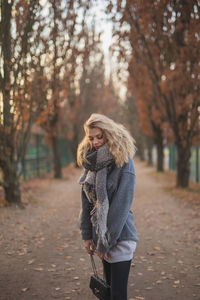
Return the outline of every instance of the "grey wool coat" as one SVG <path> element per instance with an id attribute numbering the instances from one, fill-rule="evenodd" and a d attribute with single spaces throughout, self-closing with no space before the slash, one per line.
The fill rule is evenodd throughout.
<path id="1" fill-rule="evenodd" d="M 94 241 L 95 245 L 99 244 L 98 248 L 97 250 L 104 253 L 108 253 L 110 249 L 116 245 L 118 241 L 131 240 L 137 242 L 138 238 L 134 222 L 134 215 L 131 209 L 132 204 L 134 195 L 135 185 L 135 170 L 133 161 L 130 157 L 127 164 L 126 162 L 122 167 L 118 167 L 114 164 L 109 172 L 107 178 L 107 191 L 109 202 L 109 209 L 107 219 L 107 228 L 108 246 L 106 247 L 101 243 L 97 243 L 98 239 L 98 236 L 95 231 L 90 220 L 90 213 L 93 207 L 87 198 L 85 193 L 82 188 L 81 196 L 82 200 L 82 208 L 80 216 L 80 228 L 83 240 L 88 240 L 92 239 Z"/>

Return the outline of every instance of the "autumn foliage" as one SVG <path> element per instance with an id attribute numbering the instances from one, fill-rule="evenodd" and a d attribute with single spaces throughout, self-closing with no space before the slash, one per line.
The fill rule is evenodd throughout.
<path id="1" fill-rule="evenodd" d="M 178 153 L 177 174 L 177 185 L 184 187 L 188 185 L 189 179 L 189 167 L 190 149 L 191 145 L 197 141 L 199 136 L 199 108 L 200 104 L 199 95 L 199 64 L 197 63 L 199 55 L 199 33 L 200 28 L 199 15 L 200 4 L 196 1 L 171 1 L 167 0 L 163 1 L 128 1 L 111 1 L 108 10 L 113 16 L 115 20 L 115 34 L 118 38 L 119 44 L 123 47 L 132 47 L 127 56 L 129 75 L 129 81 L 128 88 L 133 95 L 137 98 L 138 108 L 140 113 L 141 125 L 145 133 L 151 135 L 156 136 L 154 131 L 159 129 L 162 139 L 170 136 L 170 130 L 173 134 L 173 138 L 176 144 Z M 123 56 L 124 52 L 120 51 L 118 55 Z"/>
<path id="2" fill-rule="evenodd" d="M 199 3 L 194 0 L 176 1 L 146 1 L 114 0 L 106 1 L 107 11 L 113 23 L 113 50 L 118 53 L 115 69 L 118 77 L 111 70 L 110 78 L 105 78 L 105 59 L 102 47 L 102 33 L 96 24 L 95 18 L 92 14 L 92 9 L 96 2 L 92 0 L 52 0 L 44 1 L 1 0 L 1 22 L 0 41 L 2 46 L 0 55 L 1 61 L 0 82 L 1 86 L 0 101 L 0 164 L 3 179 L 1 183 L 8 202 L 21 203 L 20 187 L 19 182 L 31 130 L 33 123 L 41 126 L 53 151 L 54 163 L 54 176 L 60 179 L 62 175 L 58 137 L 66 138 L 69 142 L 75 159 L 77 146 L 83 134 L 82 125 L 93 111 L 103 113 L 117 120 L 122 116 L 116 87 L 120 89 L 116 77 L 124 81 L 128 72 L 127 87 L 127 108 L 136 105 L 143 134 L 153 139 L 158 151 L 158 169 L 162 169 L 163 161 L 163 141 L 176 143 L 178 153 L 177 176 L 177 186 L 188 186 L 190 150 L 191 145 L 199 141 L 199 46 Z M 125 118 L 131 120 L 131 108 Z"/>
<path id="3" fill-rule="evenodd" d="M 70 143 L 72 151 L 75 157 L 76 150 L 83 133 L 81 129 L 84 121 L 88 118 L 89 114 L 95 111 L 111 114 L 118 100 L 112 85 L 105 82 L 104 54 L 101 48 L 101 32 L 96 29 L 95 20 L 91 18 L 90 8 L 94 5 L 94 1 L 76 0 L 65 1 L 59 0 L 39 1 L 1 0 L 1 33 L 0 37 L 2 47 L 0 80 L 1 84 L 0 129 L 1 146 L 0 151 L 0 167 L 2 171 L 3 179 L 1 183 L 4 189 L 7 202 L 21 204 L 20 186 L 19 182 L 31 130 L 33 123 L 43 127 L 47 140 L 53 151 L 54 165 L 54 176 L 59 179 L 62 175 L 58 137 L 66 138 Z M 109 103 L 105 100 L 108 95 Z"/>

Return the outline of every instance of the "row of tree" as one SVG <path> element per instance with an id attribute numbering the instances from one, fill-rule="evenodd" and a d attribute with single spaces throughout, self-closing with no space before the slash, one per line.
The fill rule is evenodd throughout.
<path id="1" fill-rule="evenodd" d="M 105 80 L 104 54 L 101 48 L 102 37 L 96 26 L 91 10 L 96 1 L 90 0 L 37 0 L 33 1 L 13 0 L 0 0 L 1 19 L 0 40 L 1 45 L 0 60 L 0 82 L 1 86 L 0 101 L 0 167 L 3 176 L 1 181 L 7 202 L 21 204 L 19 162 L 23 163 L 33 123 L 42 127 L 46 134 L 46 139 L 52 148 L 54 156 L 54 176 L 59 179 L 62 175 L 58 137 L 68 138 L 75 159 L 77 146 L 83 134 L 82 125 L 92 111 L 103 113 L 115 119 L 121 119 L 121 107 L 125 107 L 123 121 L 129 123 L 131 131 L 137 142 L 138 151 L 142 157 L 144 140 L 147 145 L 150 155 L 153 142 L 157 145 L 158 159 L 158 171 L 163 169 L 163 142 L 175 142 L 178 150 L 177 185 L 184 187 L 189 183 L 189 170 L 190 148 L 192 144 L 199 142 L 199 65 L 198 61 L 199 51 L 199 2 L 194 0 L 175 1 L 167 0 L 162 1 L 152 0 L 145 2 L 137 0 L 110 0 L 106 12 L 111 17 L 113 24 L 114 51 L 118 52 L 118 76 L 124 79 L 124 66 L 128 65 L 127 98 L 124 105 L 120 106 L 112 78 Z"/>
<path id="2" fill-rule="evenodd" d="M 58 138 L 62 136 L 70 141 L 71 148 L 75 158 L 77 146 L 82 135 L 82 124 L 92 111 L 103 112 L 106 105 L 106 112 L 111 115 L 116 113 L 117 96 L 115 95 L 111 80 L 105 84 L 104 54 L 101 48 L 101 32 L 96 33 L 95 22 L 91 15 L 90 9 L 93 4 L 91 0 L 50 0 L 46 1 L 40 0 L 31 1 L 13 0 L 1 0 L 1 24 L 0 39 L 1 45 L 0 82 L 1 86 L 0 111 L 0 167 L 2 174 L 1 184 L 4 188 L 6 201 L 21 205 L 20 180 L 19 163 L 24 161 L 27 146 L 33 124 L 37 124 L 43 128 L 46 134 L 46 139 L 52 148 L 54 157 L 54 177 L 60 178 L 62 173 Z M 108 103 L 105 99 L 109 99 Z"/>
<path id="3" fill-rule="evenodd" d="M 152 138 L 157 147 L 158 159 L 158 170 L 163 171 L 163 148 L 164 142 L 175 142 L 177 149 L 177 186 L 186 187 L 189 183 L 189 177 L 190 169 L 189 165 L 191 144 L 199 143 L 200 139 L 200 68 L 199 59 L 200 37 L 200 5 L 199 1 L 193 0 L 187 0 L 177 1 L 165 0 L 161 1 L 155 0 L 144 1 L 136 0 L 117 1 L 111 0 L 107 9 L 115 23 L 113 34 L 115 41 L 114 51 L 118 51 L 118 59 L 125 61 L 128 65 L 128 93 L 127 102 L 129 107 L 137 107 L 140 121 L 140 125 L 144 134 Z M 135 117 L 135 109 L 132 116 Z"/>

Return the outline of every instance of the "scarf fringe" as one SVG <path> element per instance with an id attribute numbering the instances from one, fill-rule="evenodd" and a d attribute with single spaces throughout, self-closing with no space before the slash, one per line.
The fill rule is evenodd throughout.
<path id="1" fill-rule="evenodd" d="M 99 238 L 99 242 L 101 241 L 104 246 L 107 247 L 108 247 L 107 231 L 107 219 L 108 207 L 104 207 L 107 205 L 103 205 L 101 206 L 97 201 L 96 204 L 92 210 L 90 214 L 91 216 L 91 221 L 95 229 L 95 231 Z M 99 208 L 97 207 L 98 205 L 99 207 Z"/>

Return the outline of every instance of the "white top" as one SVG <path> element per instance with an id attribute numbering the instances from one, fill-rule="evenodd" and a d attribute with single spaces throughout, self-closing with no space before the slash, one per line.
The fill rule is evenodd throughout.
<path id="1" fill-rule="evenodd" d="M 108 262 L 111 263 L 114 263 L 124 261 L 128 261 L 132 259 L 133 257 L 134 252 L 136 248 L 136 242 L 131 240 L 124 240 L 126 241 L 121 241 L 117 243 L 117 245 L 112 248 L 109 252 L 108 255 L 108 259 L 103 258 Z"/>

